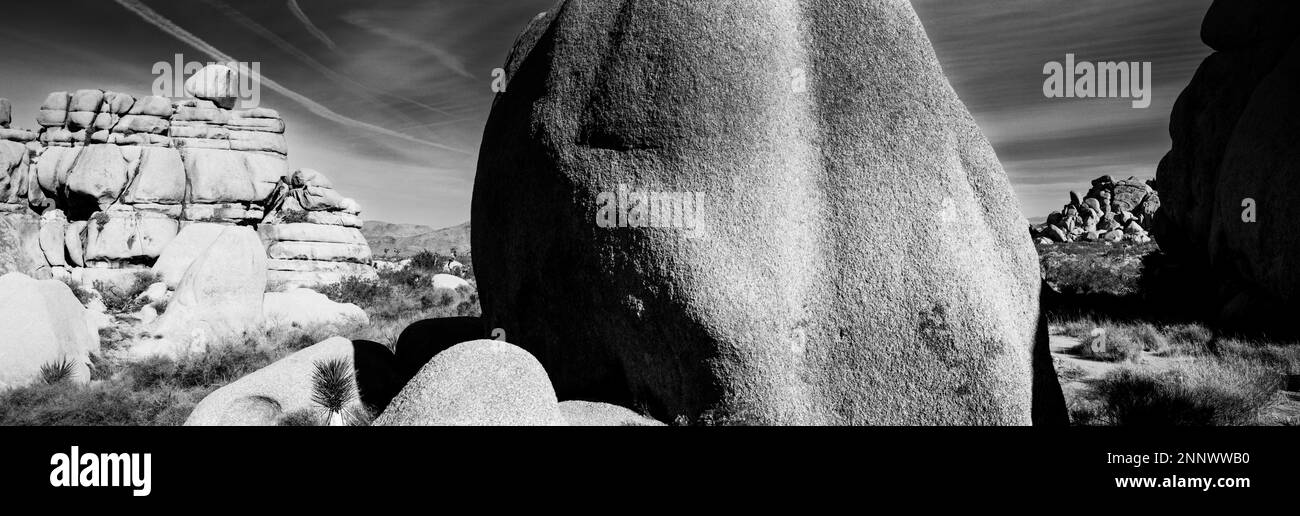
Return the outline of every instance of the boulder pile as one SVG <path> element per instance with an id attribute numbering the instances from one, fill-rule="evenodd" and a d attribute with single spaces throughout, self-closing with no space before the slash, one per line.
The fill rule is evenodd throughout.
<path id="1" fill-rule="evenodd" d="M 1149 231 L 1161 205 L 1160 197 L 1150 181 L 1143 181 L 1133 177 L 1117 181 L 1108 175 L 1093 180 L 1091 189 L 1082 197 L 1075 192 L 1070 192 L 1070 201 L 1060 210 L 1050 214 L 1045 223 L 1031 227 L 1031 234 L 1039 245 L 1069 242 L 1123 242 L 1144 243 L 1150 241 Z"/>
<path id="2" fill-rule="evenodd" d="M 331 282 L 347 275 L 374 275 L 368 246 L 360 236 L 359 205 L 335 192 L 321 173 L 306 169 L 290 175 L 284 121 L 276 110 L 262 108 L 229 109 L 221 96 L 175 100 L 156 96 L 135 97 L 121 92 L 88 89 L 50 94 L 37 114 L 38 131 L 9 128 L 9 102 L 0 98 L 0 213 L 10 227 L 23 228 L 0 239 L 0 257 L 17 255 L 11 248 L 27 248 L 31 264 L 15 258 L 0 258 L 4 270 L 18 270 L 44 277 L 70 275 L 87 282 L 119 279 L 150 267 L 183 227 L 196 223 L 260 226 L 267 222 L 274 226 L 263 233 L 275 278 L 285 276 L 299 286 Z M 274 228 L 297 212 L 310 227 Z M 267 220 L 272 209 L 284 212 L 274 220 Z"/>
<path id="3" fill-rule="evenodd" d="M 315 170 L 303 169 L 293 173 L 272 196 L 271 214 L 257 229 L 267 249 L 271 281 L 293 286 L 335 283 L 349 276 L 376 277 L 377 273 L 372 264 L 372 252 L 361 231 L 362 222 L 359 216 L 359 207 L 355 202 L 338 194 L 329 179 Z"/>

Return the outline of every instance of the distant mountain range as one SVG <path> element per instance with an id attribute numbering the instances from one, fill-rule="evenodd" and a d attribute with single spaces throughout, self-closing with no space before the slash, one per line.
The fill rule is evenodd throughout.
<path id="1" fill-rule="evenodd" d="M 453 247 L 462 253 L 470 251 L 471 245 L 470 236 L 472 223 L 466 222 L 456 226 L 438 229 L 423 225 L 390 223 L 381 221 L 365 221 L 361 230 L 369 245 L 376 259 L 408 258 L 422 250 L 428 249 L 439 254 L 448 255 Z"/>

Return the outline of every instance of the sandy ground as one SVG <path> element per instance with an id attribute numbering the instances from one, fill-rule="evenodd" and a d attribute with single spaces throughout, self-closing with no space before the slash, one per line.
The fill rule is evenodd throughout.
<path id="1" fill-rule="evenodd" d="M 1082 371 L 1082 376 L 1068 380 L 1062 378 L 1062 388 L 1068 400 L 1091 389 L 1091 383 L 1101 378 L 1111 371 L 1127 366 L 1156 371 L 1171 369 L 1181 363 L 1189 363 L 1195 359 L 1188 357 L 1161 357 L 1146 352 L 1137 364 L 1114 363 L 1088 359 L 1072 354 L 1070 350 L 1080 344 L 1079 339 L 1063 334 L 1060 328 L 1053 326 L 1050 330 L 1050 348 L 1053 356 L 1058 365 L 1058 374 L 1065 368 L 1077 368 Z M 1280 403 L 1272 409 L 1272 416 L 1281 420 L 1300 421 L 1300 392 L 1284 392 L 1280 393 Z"/>

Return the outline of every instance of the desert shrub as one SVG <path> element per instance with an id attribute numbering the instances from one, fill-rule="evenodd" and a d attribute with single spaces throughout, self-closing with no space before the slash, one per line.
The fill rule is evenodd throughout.
<path id="1" fill-rule="evenodd" d="M 91 380 L 98 381 L 108 380 L 114 377 L 118 369 L 116 364 L 112 361 L 102 356 L 101 354 L 91 352 L 89 356 L 90 361 L 89 365 L 91 377 Z"/>
<path id="2" fill-rule="evenodd" d="M 1094 329 L 1103 325 L 1103 323 L 1091 318 L 1072 318 L 1065 320 L 1054 320 L 1050 323 L 1061 328 L 1061 333 L 1079 339 L 1087 338 Z"/>
<path id="3" fill-rule="evenodd" d="M 1091 243 L 1066 243 L 1039 247 L 1040 260 L 1046 281 L 1064 294 L 1101 294 L 1115 296 L 1128 296 L 1137 294 L 1141 289 L 1143 267 L 1142 258 L 1159 249 L 1154 243 L 1102 245 Z"/>
<path id="4" fill-rule="evenodd" d="M 131 313 L 137 311 L 147 304 L 145 300 L 137 298 L 151 285 L 160 281 L 162 276 L 148 271 L 136 272 L 131 283 L 126 289 L 111 283 L 102 281 L 95 281 L 95 289 L 100 292 L 103 303 L 110 312 L 117 313 Z"/>
<path id="5" fill-rule="evenodd" d="M 440 256 L 429 250 L 425 249 L 418 252 L 412 256 L 409 268 L 421 271 L 441 271 L 443 267 L 450 259 Z"/>
<path id="6" fill-rule="evenodd" d="M 1087 376 L 1086 370 L 1079 366 L 1067 363 L 1053 356 L 1054 367 L 1057 373 L 1058 379 L 1063 383 L 1077 381 Z"/>
<path id="7" fill-rule="evenodd" d="M 1211 329 L 1199 324 L 1175 324 L 1163 328 L 1169 347 L 1162 353 L 1167 356 L 1199 356 L 1209 354 L 1209 343 L 1214 340 L 1215 334 Z"/>
<path id="8" fill-rule="evenodd" d="M 0 426 L 118 426 L 123 425 L 140 426 L 157 425 L 176 426 L 182 424 L 204 393 L 193 393 L 162 389 L 138 390 L 119 382 L 103 382 L 86 386 L 67 383 L 52 385 L 39 384 L 0 392 Z"/>
<path id="9" fill-rule="evenodd" d="M 206 352 L 185 355 L 176 359 L 160 356 L 155 356 L 122 365 L 122 374 L 137 391 L 163 387 L 186 388 L 213 388 L 222 386 L 270 364 L 280 356 L 273 351 L 242 345 L 218 345 L 209 347 Z"/>
<path id="10" fill-rule="evenodd" d="M 75 361 L 64 358 L 58 361 L 44 364 L 40 367 L 39 374 L 40 381 L 46 385 L 53 385 L 70 382 L 75 375 L 76 365 Z"/>
<path id="11" fill-rule="evenodd" d="M 380 279 L 385 283 L 394 286 L 400 286 L 412 289 L 428 288 L 432 284 L 430 276 L 413 268 L 403 268 L 405 269 L 389 270 L 379 272 Z"/>
<path id="12" fill-rule="evenodd" d="M 1129 332 L 1121 331 L 1107 331 L 1103 329 L 1086 336 L 1075 349 L 1076 354 L 1089 359 L 1110 362 L 1136 362 L 1140 360 L 1145 345 Z"/>
<path id="13" fill-rule="evenodd" d="M 130 341 L 134 335 L 127 329 L 119 325 L 111 325 L 99 330 L 99 335 L 101 348 L 106 350 L 119 349 L 124 344 Z"/>
<path id="14" fill-rule="evenodd" d="M 1274 370 L 1246 360 L 1234 359 L 1206 359 L 1163 372 L 1127 368 L 1111 372 L 1096 383 L 1093 394 L 1105 407 L 1100 410 L 1107 424 L 1123 426 L 1221 426 L 1258 424 L 1260 416 L 1276 399 L 1282 377 Z"/>
<path id="15" fill-rule="evenodd" d="M 287 210 L 279 212 L 279 222 L 284 224 L 295 223 L 302 223 L 309 222 L 309 217 L 307 212 L 302 210 Z"/>
<path id="16" fill-rule="evenodd" d="M 341 303 L 352 303 L 362 307 L 370 306 L 393 296 L 393 290 L 391 286 L 380 281 L 371 280 L 356 276 L 348 276 L 338 283 L 322 286 L 318 291 L 334 301 Z"/>

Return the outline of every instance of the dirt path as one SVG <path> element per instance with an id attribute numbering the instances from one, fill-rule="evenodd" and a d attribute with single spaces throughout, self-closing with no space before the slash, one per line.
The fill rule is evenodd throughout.
<path id="1" fill-rule="evenodd" d="M 1049 345 L 1057 367 L 1057 372 L 1068 404 L 1072 400 L 1085 395 L 1092 389 L 1092 384 L 1112 371 L 1127 367 L 1140 370 L 1159 371 L 1168 371 L 1182 364 L 1188 364 L 1197 359 L 1190 357 L 1166 357 L 1144 352 L 1138 362 L 1108 362 L 1084 358 L 1076 354 L 1073 349 L 1080 344 L 1080 340 L 1063 333 L 1061 328 L 1053 326 L 1049 330 Z M 1291 424 L 1300 424 L 1300 392 L 1283 392 L 1279 396 L 1279 403 L 1269 411 L 1266 417 Z"/>

